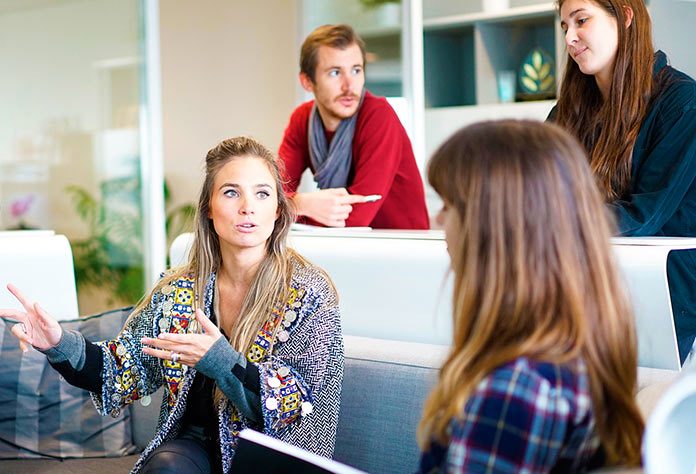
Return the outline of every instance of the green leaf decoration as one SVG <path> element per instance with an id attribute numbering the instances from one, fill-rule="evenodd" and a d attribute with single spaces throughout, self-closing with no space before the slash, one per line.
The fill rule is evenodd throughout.
<path id="1" fill-rule="evenodd" d="M 542 81 L 540 85 L 540 89 L 544 91 L 551 89 L 554 83 L 554 78 L 553 76 L 549 76 L 542 80 Z"/>
<path id="2" fill-rule="evenodd" d="M 537 72 L 531 64 L 524 64 L 523 66 L 524 70 L 528 77 L 534 80 L 540 79 L 539 78 Z"/>
<path id="3" fill-rule="evenodd" d="M 532 55 L 532 59 L 533 65 L 536 70 L 540 70 L 542 63 L 542 57 L 541 53 L 537 50 L 535 50 Z"/>
<path id="4" fill-rule="evenodd" d="M 528 77 L 522 77 L 521 79 L 522 83 L 526 89 L 527 89 L 531 92 L 536 92 L 538 91 L 538 87 L 536 82 Z"/>
<path id="5" fill-rule="evenodd" d="M 520 68 L 519 77 L 520 86 L 523 92 L 527 94 L 540 94 L 553 92 L 555 88 L 554 63 L 550 55 L 540 48 L 535 48 L 527 55 Z"/>

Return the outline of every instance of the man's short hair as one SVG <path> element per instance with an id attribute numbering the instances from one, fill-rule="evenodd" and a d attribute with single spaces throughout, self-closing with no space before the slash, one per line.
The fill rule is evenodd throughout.
<path id="1" fill-rule="evenodd" d="M 300 71 L 308 76 L 315 83 L 315 76 L 318 59 L 318 51 L 321 46 L 327 46 L 343 50 L 355 44 L 359 46 L 362 55 L 364 68 L 366 55 L 365 44 L 361 37 L 357 34 L 351 26 L 344 24 L 336 25 L 324 25 L 317 28 L 308 35 L 301 48 L 300 63 Z"/>

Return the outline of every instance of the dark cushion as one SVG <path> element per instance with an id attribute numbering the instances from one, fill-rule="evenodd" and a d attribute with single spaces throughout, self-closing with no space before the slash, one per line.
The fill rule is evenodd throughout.
<path id="1" fill-rule="evenodd" d="M 87 392 L 69 385 L 50 365 L 43 354 L 32 349 L 23 354 L 17 340 L 10 332 L 13 323 L 0 320 L 0 458 L 37 458 L 110 457 L 128 455 L 137 451 L 132 442 L 130 408 L 123 410 L 118 418 L 99 416 Z M 128 307 L 70 321 L 60 321 L 63 328 L 79 330 L 90 342 L 114 338 L 119 332 L 132 308 Z"/>

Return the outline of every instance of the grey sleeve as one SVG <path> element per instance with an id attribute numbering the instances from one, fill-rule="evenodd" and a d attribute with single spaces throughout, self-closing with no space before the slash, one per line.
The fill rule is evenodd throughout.
<path id="1" fill-rule="evenodd" d="M 213 345 L 194 368 L 209 377 L 215 380 L 218 386 L 227 397 L 236 407 L 242 415 L 253 421 L 261 421 L 260 379 L 258 370 L 254 364 L 247 364 L 246 358 L 240 353 L 233 349 L 227 340 L 222 335 Z"/>
<path id="2" fill-rule="evenodd" d="M 103 367 L 102 354 L 101 350 L 97 345 L 85 340 L 84 336 L 76 331 L 63 331 L 61 338 L 57 346 L 42 352 L 46 355 L 51 366 L 61 374 L 68 383 L 77 387 L 96 393 L 100 392 L 103 386 L 103 381 L 101 376 Z"/>
<path id="3" fill-rule="evenodd" d="M 58 344 L 54 347 L 42 352 L 46 355 L 49 362 L 53 364 L 64 362 L 68 362 L 73 369 L 80 371 L 83 367 L 85 362 L 86 350 L 86 342 L 84 338 L 79 332 L 71 330 L 67 331 L 64 330 Z"/>

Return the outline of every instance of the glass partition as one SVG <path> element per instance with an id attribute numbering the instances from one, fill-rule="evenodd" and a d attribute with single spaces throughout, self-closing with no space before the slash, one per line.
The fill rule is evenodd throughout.
<path id="1" fill-rule="evenodd" d="M 50 229 L 69 238 L 73 252 L 81 315 L 136 302 L 142 295 L 145 285 L 145 250 L 143 221 L 143 161 L 150 158 L 143 155 L 143 111 L 147 109 L 144 87 L 144 3 L 138 0 L 26 0 L 20 1 L 0 0 L 0 106 L 0 229 Z"/>

